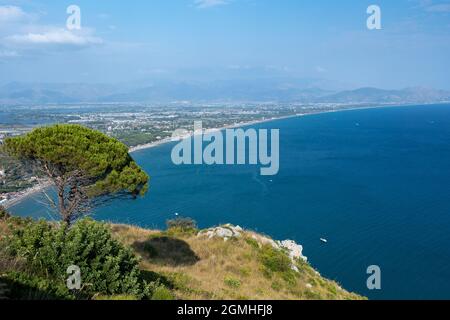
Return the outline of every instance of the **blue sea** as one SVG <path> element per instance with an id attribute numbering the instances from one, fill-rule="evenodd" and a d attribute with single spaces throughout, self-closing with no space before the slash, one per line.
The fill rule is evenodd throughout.
<path id="1" fill-rule="evenodd" d="M 170 160 L 171 144 L 134 153 L 135 160 L 151 175 L 151 187 L 146 197 L 135 201 L 118 201 L 98 209 L 96 219 L 135 224 L 144 227 L 163 228 L 167 219 L 174 218 L 175 213 L 195 219 L 201 228 L 224 223 L 232 223 L 267 234 L 277 239 L 293 239 L 304 246 L 304 253 L 315 268 L 323 275 L 340 283 L 344 288 L 367 296 L 371 299 L 450 299 L 450 105 L 395 107 L 348 111 L 307 116 L 264 123 L 253 127 L 280 129 L 280 173 L 273 177 L 261 177 L 257 166 L 174 166 Z M 47 217 L 45 210 L 35 199 L 30 198 L 12 209 L 15 214 Z M 371 291 L 366 288 L 367 268 L 370 264 L 381 267 L 381 290 Z M 321 243 L 320 238 L 327 238 L 328 244 Z"/>

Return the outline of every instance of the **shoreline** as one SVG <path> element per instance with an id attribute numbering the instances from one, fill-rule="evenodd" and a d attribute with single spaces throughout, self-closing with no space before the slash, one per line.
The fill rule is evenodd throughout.
<path id="1" fill-rule="evenodd" d="M 217 128 L 205 129 L 203 133 L 208 133 L 226 130 L 227 129 L 231 129 L 242 128 L 254 125 L 276 121 L 281 120 L 324 114 L 348 111 L 362 110 L 384 108 L 414 106 L 418 104 L 406 104 L 404 105 L 383 105 L 359 107 L 350 107 L 346 108 L 322 111 L 292 115 L 267 119 L 263 119 L 229 125 Z M 47 181 L 22 191 L 17 192 L 17 196 L 8 200 L 2 204 L 5 209 L 13 207 L 29 197 L 51 186 L 51 182 Z M 129 153 L 131 154 L 136 152 L 153 148 L 173 142 L 173 137 L 169 137 L 161 140 L 145 144 L 134 146 L 129 148 Z M 190 131 L 189 135 L 180 136 L 179 138 L 186 138 L 191 137 L 196 134 Z"/>
<path id="2" fill-rule="evenodd" d="M 232 129 L 245 127 L 258 124 L 280 120 L 299 117 L 303 116 L 308 114 L 295 114 L 297 115 L 292 115 L 274 118 L 257 120 L 229 125 L 224 126 L 215 128 L 205 129 L 203 133 L 209 133 L 226 130 L 227 129 Z M 177 142 L 172 140 L 175 137 L 168 137 L 157 141 L 139 145 L 135 146 L 129 148 L 129 153 L 133 153 L 139 151 L 148 149 L 163 145 L 172 142 Z M 176 137 L 181 139 L 194 136 L 197 133 L 193 132 L 189 132 L 188 134 Z"/>
<path id="3" fill-rule="evenodd" d="M 49 181 L 45 181 L 27 189 L 15 193 L 13 193 L 17 195 L 13 198 L 7 200 L 2 204 L 5 209 L 11 208 L 12 207 L 18 204 L 27 198 L 46 189 L 52 185 L 53 184 Z"/>
<path id="4" fill-rule="evenodd" d="M 214 128 L 204 129 L 204 133 L 208 133 L 226 130 L 227 129 L 231 129 L 242 128 L 254 125 L 276 121 L 281 120 L 324 114 L 340 112 L 349 111 L 372 109 L 384 108 L 393 107 L 402 107 L 413 106 L 417 104 L 407 104 L 405 105 L 379 105 L 375 106 L 355 107 L 350 107 L 346 108 L 322 111 L 308 113 L 296 114 L 291 115 L 287 116 L 278 117 L 267 119 L 263 119 L 240 123 Z M 129 153 L 134 153 L 138 151 L 154 148 L 168 143 L 175 142 L 173 137 L 168 137 L 166 138 L 152 142 L 130 147 L 129 149 Z M 196 134 L 193 132 L 189 132 L 189 134 L 184 135 L 177 138 L 188 138 L 193 136 Z"/>

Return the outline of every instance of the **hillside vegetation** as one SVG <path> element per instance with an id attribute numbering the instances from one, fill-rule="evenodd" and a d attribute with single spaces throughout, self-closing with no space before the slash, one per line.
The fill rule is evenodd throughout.
<path id="1" fill-rule="evenodd" d="M 324 278 L 302 259 L 291 259 L 286 251 L 277 249 L 258 239 L 268 239 L 250 231 L 241 231 L 239 237 L 222 238 L 206 236 L 204 232 L 200 234 L 193 224 L 172 223 L 167 231 L 148 230 L 128 225 L 107 225 L 89 220 L 82 220 L 67 231 L 63 226 L 4 216 L 0 218 L 0 281 L 9 285 L 10 298 L 17 299 L 163 299 L 254 299 L 258 300 L 273 299 L 364 299 L 360 296 L 347 292 L 336 283 Z M 63 266 L 73 263 L 77 264 L 90 275 L 89 284 L 79 292 L 67 290 L 65 282 L 67 276 Z"/>

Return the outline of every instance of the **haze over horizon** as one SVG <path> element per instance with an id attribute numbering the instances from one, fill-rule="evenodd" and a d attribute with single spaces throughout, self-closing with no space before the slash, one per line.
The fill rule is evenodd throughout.
<path id="1" fill-rule="evenodd" d="M 367 7 L 375 1 L 325 1 L 292 1 L 216 0 L 137 1 L 125 7 L 118 1 L 99 2 L 87 1 L 10 0 L 0 2 L 0 85 L 15 82 L 40 83 L 119 83 L 177 82 L 246 81 L 317 79 L 328 84 L 323 89 L 342 90 L 363 87 L 376 87 L 386 89 L 399 89 L 416 86 L 450 90 L 450 1 L 418 0 L 376 1 L 382 12 L 382 30 L 367 30 Z M 81 10 L 81 30 L 66 30 L 67 6 L 77 4 Z"/>

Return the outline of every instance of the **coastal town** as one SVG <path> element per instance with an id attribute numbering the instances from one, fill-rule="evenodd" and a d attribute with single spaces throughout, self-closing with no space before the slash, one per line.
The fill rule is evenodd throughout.
<path id="1" fill-rule="evenodd" d="M 170 141 L 174 131 L 178 129 L 185 130 L 188 135 L 193 133 L 193 127 L 194 121 L 202 121 L 204 130 L 215 130 L 223 128 L 237 127 L 289 117 L 361 107 L 361 105 L 323 104 L 309 104 L 295 103 L 283 104 L 275 103 L 192 104 L 185 102 L 180 102 L 167 105 L 111 104 L 77 105 L 59 105 L 11 106 L 2 110 L 0 125 L 0 146 L 6 138 L 23 135 L 37 127 L 57 123 L 65 123 L 78 124 L 103 132 L 121 141 L 130 147 L 130 152 L 156 146 Z M 25 166 L 14 159 L 0 153 L 0 205 L 7 207 L 12 205 L 31 194 L 35 193 L 43 188 L 43 184 L 38 182 L 38 177 Z"/>

